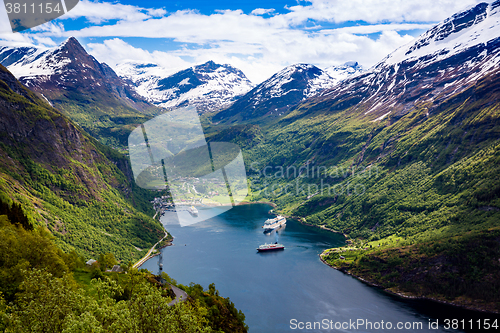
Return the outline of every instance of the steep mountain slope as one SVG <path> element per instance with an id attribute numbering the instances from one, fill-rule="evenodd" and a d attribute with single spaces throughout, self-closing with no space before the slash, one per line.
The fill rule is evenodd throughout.
<path id="1" fill-rule="evenodd" d="M 500 14 L 500 2 L 496 1 L 489 5 L 484 2 L 466 11 L 456 14 L 422 35 L 416 41 L 404 46 L 392 53 L 370 70 L 328 91 L 323 92 L 317 101 L 325 103 L 321 106 L 339 110 L 356 105 L 355 110 L 364 114 L 371 120 L 380 120 L 390 115 L 395 118 L 400 117 L 417 107 L 430 103 L 428 112 L 432 112 L 432 104 L 438 104 L 453 95 L 462 92 L 476 83 L 478 79 L 497 69 L 500 62 L 499 46 Z"/>
<path id="2" fill-rule="evenodd" d="M 216 122 L 257 121 L 262 117 L 268 120 L 274 118 L 284 115 L 292 108 L 304 100 L 319 93 L 320 92 L 333 86 L 350 75 L 354 74 L 360 70 L 357 63 L 354 63 L 343 66 L 329 68 L 328 71 L 324 71 L 315 66 L 306 64 L 298 64 L 286 67 L 259 85 L 236 101 L 233 105 L 213 116 L 213 121 Z M 334 76 L 329 75 L 328 72 L 332 73 Z"/>
<path id="3" fill-rule="evenodd" d="M 31 220 L 37 225 L 45 226 L 55 235 L 57 243 L 66 251 L 74 247 L 81 255 L 96 257 L 99 253 L 112 252 L 125 262 L 137 258 L 145 252 L 137 249 L 147 249 L 163 235 L 162 227 L 145 214 L 134 208 L 144 206 L 148 193 L 135 188 L 124 173 L 129 174 L 128 161 L 122 156 L 103 146 L 73 125 L 68 119 L 18 82 L 15 77 L 0 64 L 0 196 L 3 202 L 12 199 L 22 204 L 24 210 L 29 213 Z"/>
<path id="4" fill-rule="evenodd" d="M 331 264 L 359 275 L 378 285 L 411 295 L 428 296 L 453 303 L 500 312 L 500 296 L 497 281 L 500 274 L 498 233 L 500 229 L 500 183 L 499 179 L 500 131 L 500 32 L 498 28 L 500 0 L 490 4 L 480 4 L 443 22 L 412 43 L 390 55 L 371 70 L 352 77 L 314 97 L 304 101 L 277 122 L 259 122 L 259 136 L 252 138 L 245 151 L 254 200 L 269 200 L 277 203 L 282 212 L 295 216 L 306 223 L 329 228 L 346 234 L 354 240 L 352 251 L 332 252 L 324 257 Z M 247 129 L 224 127 L 218 134 L 213 123 L 211 140 L 219 141 L 223 133 L 226 140 L 243 143 L 249 137 Z M 471 246 L 484 243 L 489 246 Z"/>
<path id="5" fill-rule="evenodd" d="M 168 71 L 155 64 L 149 64 L 125 63 L 120 65 L 117 70 L 118 74 L 123 78 L 128 80 L 137 87 L 137 92 L 154 104 L 169 109 L 182 106 L 195 106 L 199 112 L 204 112 L 218 110 L 230 104 L 236 99 L 253 88 L 252 84 L 241 71 L 229 65 L 220 65 L 210 61 L 207 63 L 189 68 L 171 75 L 164 74 Z"/>
<path id="6" fill-rule="evenodd" d="M 149 119 L 149 115 L 159 112 L 156 108 L 147 102 L 130 87 L 107 65 L 99 62 L 87 53 L 75 38 L 71 37 L 55 49 L 45 50 L 27 47 L 20 48 L 0 47 L 0 63 L 7 67 L 19 80 L 33 91 L 39 93 L 46 101 L 72 119 L 95 137 L 106 143 L 116 145 L 125 145 L 128 134 L 136 125 Z"/>

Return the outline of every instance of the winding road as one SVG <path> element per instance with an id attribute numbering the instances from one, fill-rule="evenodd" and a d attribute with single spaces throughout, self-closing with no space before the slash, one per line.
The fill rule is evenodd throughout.
<path id="1" fill-rule="evenodd" d="M 153 246 L 142 259 L 141 259 L 136 263 L 133 266 L 133 268 L 137 268 L 150 258 L 151 253 L 155 250 L 156 246 L 168 236 L 168 234 L 165 230 L 165 236 L 159 241 L 155 244 Z"/>
<path id="2" fill-rule="evenodd" d="M 188 294 L 184 291 L 182 290 L 177 287 L 170 284 L 170 286 L 176 296 L 177 297 L 168 304 L 170 306 L 177 304 L 177 303 L 186 301 L 188 298 Z"/>

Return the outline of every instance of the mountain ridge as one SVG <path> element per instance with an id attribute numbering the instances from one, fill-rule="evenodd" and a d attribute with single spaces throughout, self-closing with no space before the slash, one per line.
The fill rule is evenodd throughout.
<path id="1" fill-rule="evenodd" d="M 288 66 L 276 73 L 268 79 L 258 85 L 227 108 L 219 112 L 212 117 L 212 121 L 216 122 L 253 121 L 260 119 L 271 118 L 277 118 L 286 114 L 295 106 L 301 102 L 327 89 L 332 87 L 351 76 L 361 72 L 362 69 L 357 62 L 352 62 L 342 66 L 331 67 L 327 70 L 333 75 L 328 74 L 328 72 L 310 64 L 296 64 Z"/>
<path id="2" fill-rule="evenodd" d="M 448 50 L 449 46 L 446 39 L 440 39 L 443 48 L 438 49 L 430 48 L 428 54 L 419 54 L 409 57 L 399 57 L 409 50 L 418 50 L 422 51 L 425 47 L 416 48 L 425 40 L 429 40 L 431 36 L 443 36 L 442 28 L 448 26 L 449 19 L 428 31 L 415 41 L 393 52 L 369 70 L 353 78 L 345 80 L 342 84 L 321 93 L 316 99 L 309 101 L 311 104 L 318 103 L 318 108 L 328 108 L 332 111 L 352 107 L 352 111 L 363 115 L 374 121 L 380 121 L 390 116 L 396 118 L 400 117 L 416 107 L 426 105 L 432 113 L 432 104 L 437 100 L 442 101 L 470 87 L 481 77 L 493 72 L 500 63 L 500 39 L 497 33 L 489 39 L 473 45 L 465 44 L 458 52 L 456 47 L 453 52 Z M 487 6 L 483 3 L 464 13 L 480 13 L 487 18 L 476 24 L 484 24 L 488 22 L 500 27 L 500 2 L 497 1 Z M 477 26 L 469 21 L 468 27 L 460 30 L 461 35 L 475 35 Z M 452 44 L 455 40 L 455 36 L 451 33 L 447 35 Z M 474 23 L 476 16 L 469 17 Z M 457 17 L 465 17 L 459 13 Z M 423 75 L 426 79 L 422 80 Z"/>

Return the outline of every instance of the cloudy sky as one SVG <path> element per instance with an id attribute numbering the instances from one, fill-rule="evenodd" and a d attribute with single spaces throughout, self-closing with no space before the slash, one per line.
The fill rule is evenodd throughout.
<path id="1" fill-rule="evenodd" d="M 348 61 L 357 61 L 366 68 L 371 67 L 396 48 L 409 42 L 433 25 L 463 9 L 484 1 L 468 0 L 314 0 L 307 1 L 291 0 L 222 1 L 192 0 L 126 0 L 120 1 L 82 0 L 73 10 L 56 20 L 20 33 L 11 33 L 6 12 L 2 4 L 0 10 L 0 44 L 13 46 L 32 45 L 43 47 L 53 47 L 74 35 L 92 55 L 113 67 L 124 61 L 155 62 L 174 72 L 210 60 L 220 63 L 228 63 L 239 68 L 255 83 L 259 83 L 287 65 L 298 63 L 310 63 L 322 68 L 342 64 Z"/>

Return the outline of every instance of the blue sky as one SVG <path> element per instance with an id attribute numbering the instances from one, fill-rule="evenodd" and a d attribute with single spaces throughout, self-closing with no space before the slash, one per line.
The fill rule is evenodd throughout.
<path id="1" fill-rule="evenodd" d="M 41 26 L 16 34 L 10 33 L 3 6 L 0 10 L 0 44 L 5 45 L 36 45 L 42 47 L 53 47 L 71 36 L 75 36 L 92 55 L 113 67 L 126 61 L 158 63 L 172 73 L 209 60 L 230 64 L 241 69 L 255 83 L 261 82 L 285 66 L 296 63 L 310 63 L 324 68 L 354 60 L 369 68 L 398 47 L 410 42 L 417 36 L 440 21 L 465 8 L 482 1 L 472 0 L 316 0 L 306 1 L 287 0 L 267 1 L 201 1 L 197 0 L 129 1 L 82 0 L 72 11 L 58 19 Z"/>

